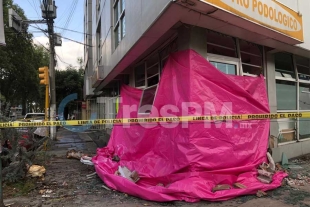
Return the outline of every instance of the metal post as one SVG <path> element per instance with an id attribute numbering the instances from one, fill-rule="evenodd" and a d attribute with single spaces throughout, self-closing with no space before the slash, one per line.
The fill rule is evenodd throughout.
<path id="1" fill-rule="evenodd" d="M 54 53 L 55 48 L 54 43 L 54 38 L 53 23 L 53 19 L 51 19 L 50 22 L 49 26 L 50 42 L 50 85 L 51 93 L 50 112 L 50 121 L 55 121 L 56 119 L 56 100 L 55 81 L 55 61 L 54 57 L 55 51 Z M 55 126 L 51 126 L 50 129 L 51 140 L 56 140 L 56 128 Z"/>

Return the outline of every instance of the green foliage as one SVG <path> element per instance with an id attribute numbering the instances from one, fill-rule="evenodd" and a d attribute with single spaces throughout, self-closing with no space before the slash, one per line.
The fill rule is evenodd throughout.
<path id="1" fill-rule="evenodd" d="M 56 70 L 55 78 L 56 90 L 56 96 L 57 106 L 59 106 L 60 102 L 67 96 L 73 93 L 77 93 L 78 94 L 78 98 L 80 101 L 83 97 L 83 88 L 84 76 L 84 72 L 82 68 L 82 58 L 78 58 L 78 64 L 79 62 L 80 66 L 78 69 L 70 65 L 65 69 L 67 70 Z M 72 104 L 68 106 L 70 111 L 71 106 L 73 110 L 74 109 Z"/>
<path id="2" fill-rule="evenodd" d="M 24 112 L 25 115 L 26 103 L 39 102 L 42 100 L 39 83 L 38 72 L 38 68 L 49 64 L 48 52 L 42 47 L 34 45 L 32 41 L 32 35 L 27 32 L 16 33 L 13 29 L 8 27 L 8 9 L 13 8 L 21 17 L 26 18 L 22 9 L 11 0 L 4 0 L 4 18 L 5 30 L 6 46 L 0 48 L 0 94 L 12 105 L 17 105 L 22 104 Z"/>

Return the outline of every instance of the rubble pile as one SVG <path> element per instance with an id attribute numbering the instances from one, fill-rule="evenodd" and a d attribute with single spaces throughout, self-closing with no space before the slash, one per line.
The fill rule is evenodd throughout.
<path id="1" fill-rule="evenodd" d="M 257 179 L 261 182 L 266 184 L 270 184 L 272 182 L 274 173 L 277 172 L 275 171 L 283 168 L 277 163 L 276 165 L 270 153 L 268 151 L 267 155 L 268 161 L 269 159 L 269 164 L 265 163 L 262 163 L 257 170 L 258 174 Z"/>
<path id="2" fill-rule="evenodd" d="M 308 184 L 310 184 L 310 177 L 303 175 L 297 174 L 296 178 L 286 178 L 285 180 L 288 185 L 292 187 L 300 186 L 304 186 Z"/>

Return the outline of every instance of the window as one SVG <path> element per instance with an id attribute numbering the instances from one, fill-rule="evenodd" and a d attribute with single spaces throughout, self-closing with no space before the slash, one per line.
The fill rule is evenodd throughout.
<path id="1" fill-rule="evenodd" d="M 157 89 L 157 85 L 155 85 L 145 89 L 142 94 L 139 107 L 138 113 L 141 114 L 150 114 L 154 101 Z"/>
<path id="2" fill-rule="evenodd" d="M 101 21 L 99 21 L 98 26 L 96 33 L 96 49 L 97 57 L 98 65 L 102 65 L 102 52 L 101 43 L 102 45 L 101 40 Z"/>
<path id="3" fill-rule="evenodd" d="M 297 103 L 297 93 L 298 79 L 296 79 L 296 74 L 292 55 L 287 53 L 275 53 L 275 64 L 276 88 L 277 106 L 278 112 L 298 112 Z M 279 143 L 289 142 L 292 141 L 296 141 L 297 137 L 297 119 L 284 119 L 278 120 L 279 128 Z"/>
<path id="4" fill-rule="evenodd" d="M 308 111 L 310 111 L 310 63 L 309 59 L 297 56 L 295 56 L 295 60 L 298 73 L 299 85 L 299 110 Z M 310 138 L 310 119 L 302 118 L 303 119 L 299 119 L 299 139 L 303 139 Z"/>
<path id="5" fill-rule="evenodd" d="M 297 89 L 296 84 L 295 82 L 280 80 L 276 80 L 276 87 L 277 105 L 277 109 L 280 110 L 295 110 L 297 109 L 297 105 L 296 101 L 297 97 Z"/>
<path id="6" fill-rule="evenodd" d="M 159 58 L 158 53 L 153 54 L 155 55 L 150 56 L 146 62 L 146 81 L 147 87 L 149 87 L 155 85 L 159 82 Z"/>
<path id="7" fill-rule="evenodd" d="M 164 46 L 164 49 L 160 51 L 159 55 L 160 57 L 161 66 L 160 67 L 160 74 L 161 74 L 164 67 L 167 61 L 170 54 L 177 51 L 178 49 L 177 43 L 177 39 L 174 39 L 173 41 L 169 43 L 165 48 Z"/>
<path id="8" fill-rule="evenodd" d="M 159 57 L 158 53 L 155 53 L 145 60 L 146 61 L 142 63 L 135 68 L 135 87 L 149 87 L 158 84 L 159 80 L 159 71 L 160 67 L 159 62 Z"/>
<path id="9" fill-rule="evenodd" d="M 211 31 L 207 31 L 207 49 L 208 53 L 232 57 L 237 57 L 236 46 L 235 40 L 232 37 L 222 34 Z"/>
<path id="10" fill-rule="evenodd" d="M 137 66 L 134 71 L 135 75 L 135 87 L 144 87 L 146 85 L 145 80 L 145 64 L 143 61 L 143 63 Z"/>
<path id="11" fill-rule="evenodd" d="M 236 65 L 232 64 L 230 64 L 219 62 L 210 61 L 210 63 L 216 67 L 218 69 L 224 73 L 233 75 L 237 75 L 237 72 Z"/>
<path id="12" fill-rule="evenodd" d="M 241 40 L 239 41 L 240 51 L 241 61 L 242 63 L 243 75 L 252 76 L 256 76 L 262 74 L 263 74 L 263 62 L 262 47 L 258 45 Z"/>
<path id="13" fill-rule="evenodd" d="M 115 48 L 119 45 L 120 41 L 124 38 L 126 33 L 125 20 L 125 0 L 114 0 L 113 8 L 114 22 L 114 32 Z"/>
<path id="14" fill-rule="evenodd" d="M 295 70 L 293 64 L 292 55 L 291 55 L 287 53 L 276 53 L 275 56 L 275 62 L 276 78 L 278 78 L 286 80 L 296 80 Z"/>
<path id="15" fill-rule="evenodd" d="M 293 65 L 293 56 L 287 53 L 276 53 L 275 56 L 275 64 L 276 80 L 277 106 L 278 110 L 297 110 L 297 83 L 294 66 Z"/>

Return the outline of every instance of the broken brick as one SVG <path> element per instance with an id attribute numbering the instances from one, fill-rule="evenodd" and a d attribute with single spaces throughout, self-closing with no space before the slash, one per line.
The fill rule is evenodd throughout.
<path id="1" fill-rule="evenodd" d="M 240 183 L 234 183 L 234 186 L 235 188 L 246 189 L 246 186 Z"/>
<path id="2" fill-rule="evenodd" d="M 269 184 L 272 182 L 272 179 L 268 177 L 262 175 L 258 175 L 260 176 L 257 176 L 257 178 L 260 182 L 264 183 Z"/>
<path id="3" fill-rule="evenodd" d="M 219 184 L 221 185 L 217 185 L 212 188 L 212 192 L 220 191 L 223 190 L 227 190 L 231 189 L 231 186 L 227 184 Z"/>

